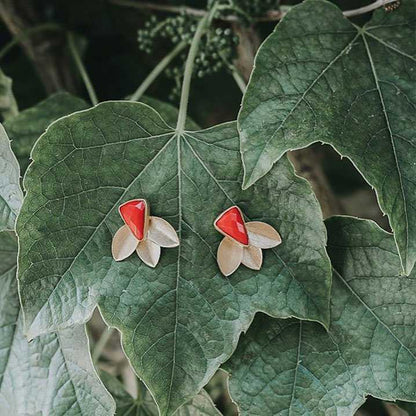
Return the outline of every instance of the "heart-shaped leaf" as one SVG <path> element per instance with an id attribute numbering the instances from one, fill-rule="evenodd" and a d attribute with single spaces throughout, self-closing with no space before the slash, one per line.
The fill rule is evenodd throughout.
<path id="1" fill-rule="evenodd" d="M 170 414 L 200 391 L 217 369 L 232 354 L 241 332 L 247 329 L 256 311 L 261 310 L 277 317 L 294 316 L 327 323 L 328 318 L 329 290 L 331 278 L 330 265 L 325 250 L 326 235 L 317 201 L 306 181 L 295 176 L 288 160 L 282 160 L 267 177 L 248 191 L 241 191 L 242 170 L 236 124 L 229 123 L 202 131 L 178 133 L 170 128 L 152 108 L 141 103 L 125 102 L 109 102 L 59 120 L 40 138 L 32 153 L 34 161 L 25 178 L 26 197 L 18 222 L 20 249 L 19 275 L 21 295 L 29 337 L 87 320 L 98 303 L 105 321 L 122 331 L 124 349 L 136 371 L 149 387 L 163 415 Z M 216 262 L 215 253 L 222 237 L 213 227 L 214 219 L 228 207 L 237 203 L 249 220 L 259 220 L 270 224 L 281 234 L 283 243 L 275 249 L 265 250 L 262 271 L 255 272 L 242 266 L 230 279 L 222 277 Z M 143 197 L 149 202 L 151 214 L 167 220 L 177 231 L 181 241 L 178 248 L 162 249 L 160 261 L 155 269 L 146 266 L 135 254 L 120 262 L 113 261 L 111 250 L 113 235 L 124 224 L 117 210 L 123 202 Z"/>
<path id="2" fill-rule="evenodd" d="M 254 71 L 244 99 L 239 119 L 242 155 L 245 168 L 244 187 L 250 186 L 269 171 L 274 163 L 288 150 L 304 147 L 318 141 L 331 144 L 343 155 L 349 157 L 377 192 L 381 208 L 389 217 L 406 274 L 410 273 L 416 261 L 416 167 L 415 113 L 416 99 L 416 54 L 415 29 L 416 25 L 415 0 L 403 0 L 398 10 L 388 13 L 381 9 L 376 12 L 371 20 L 361 29 L 345 19 L 337 7 L 323 0 L 308 0 L 292 9 L 258 51 Z"/>
<path id="3" fill-rule="evenodd" d="M 64 92 L 60 92 L 50 96 L 36 105 L 19 113 L 19 115 L 8 120 L 3 124 L 6 130 L 12 143 L 13 150 L 19 162 L 23 174 L 29 164 L 30 154 L 33 146 L 35 142 L 51 123 L 57 119 L 77 111 L 86 109 L 88 106 L 86 102 L 81 99 Z"/>
<path id="4" fill-rule="evenodd" d="M 19 165 L 11 149 L 10 142 L 5 130 L 0 123 L 0 231 L 9 230 L 14 230 L 15 221 L 23 199 L 23 195 L 20 186 L 20 174 Z"/>
<path id="5" fill-rule="evenodd" d="M 138 397 L 135 399 L 126 391 L 122 383 L 116 378 L 107 373 L 103 372 L 100 374 L 104 383 L 114 398 L 117 406 L 116 416 L 126 416 L 130 415 L 143 416 L 158 416 L 158 410 L 155 402 L 150 393 L 142 383 L 138 389 Z M 206 391 L 203 390 L 189 402 L 180 407 L 175 413 L 175 416 L 221 416 L 221 414 L 217 409 Z"/>
<path id="6" fill-rule="evenodd" d="M 257 317 L 247 334 L 240 343 L 236 352 L 225 367 L 230 373 L 230 387 L 232 396 L 239 406 L 242 415 L 291 414 L 296 415 L 315 414 L 336 415 L 340 414 L 351 415 L 364 401 L 366 395 L 391 400 L 416 401 L 416 271 L 408 277 L 396 275 L 400 262 L 392 236 L 371 222 L 343 217 L 335 217 L 327 221 L 328 233 L 328 246 L 334 269 L 331 303 L 331 320 L 328 333 L 316 323 L 301 322 L 294 320 L 276 320 L 262 315 Z"/>
<path id="7" fill-rule="evenodd" d="M 109 416 L 114 414 L 115 403 L 100 381 L 91 362 L 87 338 L 84 326 L 79 326 L 62 331 L 58 334 L 43 335 L 29 343 L 23 334 L 23 324 L 18 297 L 16 275 L 17 244 L 15 238 L 4 232 L 0 234 L 0 403 L 0 414 L 13 416 L 28 415 L 92 415 Z"/>

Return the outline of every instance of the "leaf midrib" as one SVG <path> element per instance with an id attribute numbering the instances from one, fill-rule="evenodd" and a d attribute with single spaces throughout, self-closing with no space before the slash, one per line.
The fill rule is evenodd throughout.
<path id="1" fill-rule="evenodd" d="M 283 269 L 287 269 L 292 279 L 297 282 L 304 292 L 307 297 L 320 313 L 320 307 L 316 303 L 314 297 L 309 294 L 304 287 L 304 286 L 296 277 L 292 270 L 280 256 L 273 247 L 270 251 L 275 255 L 282 265 Z M 233 205 L 238 205 L 228 194 L 205 164 L 201 158 L 185 137 L 184 140 L 187 144 L 197 160 L 207 172 L 214 181 L 218 187 L 224 194 L 227 198 Z M 251 219 L 245 215 L 248 221 L 251 221 Z M 188 136 L 193 139 L 193 137 L 187 132 Z M 329 299 L 328 301 L 328 307 L 329 305 Z"/>
<path id="2" fill-rule="evenodd" d="M 303 102 L 306 96 L 309 92 L 321 78 L 345 53 L 353 44 L 360 34 L 356 33 L 352 40 L 348 42 L 346 46 L 343 48 L 339 54 L 335 56 L 333 60 L 328 63 L 328 64 L 312 82 L 306 89 L 298 100 L 285 117 L 274 132 L 265 142 L 254 166 L 251 172 L 254 172 L 259 164 L 261 158 L 264 153 L 266 148 L 269 144 L 275 137 L 278 132 L 284 125 L 288 119 L 302 102 Z"/>
<path id="3" fill-rule="evenodd" d="M 85 243 L 80 249 L 75 257 L 68 267 L 62 274 L 49 296 L 43 307 L 39 311 L 37 314 L 38 316 L 46 306 L 49 301 L 64 278 L 71 270 L 78 258 L 83 252 L 88 245 L 92 240 L 98 231 L 108 218 L 110 214 L 114 211 L 115 207 L 119 204 L 134 184 L 141 176 L 152 163 L 162 154 L 166 147 L 168 147 L 175 137 L 175 133 L 172 136 L 146 165 L 142 170 L 131 182 L 125 189 L 121 196 L 119 198 L 114 204 L 113 206 L 103 218 L 91 234 L 91 235 Z M 166 134 L 167 137 L 170 134 Z M 34 320 L 33 318 L 32 324 Z"/>
<path id="4" fill-rule="evenodd" d="M 370 64 L 374 79 L 375 84 L 377 89 L 382 106 L 384 118 L 388 129 L 390 141 L 394 156 L 397 171 L 399 176 L 400 188 L 403 200 L 403 206 L 405 218 L 406 228 L 406 258 L 402 259 L 402 255 L 399 249 L 399 255 L 402 260 L 404 270 L 407 269 L 407 255 L 409 243 L 409 224 L 407 208 L 406 199 L 406 195 L 404 189 L 401 170 L 399 164 L 395 145 L 393 137 L 393 133 L 391 127 L 384 100 L 384 97 L 379 84 L 379 80 L 377 74 L 369 46 L 365 37 L 365 33 L 363 30 L 362 35 L 363 41 Z"/>

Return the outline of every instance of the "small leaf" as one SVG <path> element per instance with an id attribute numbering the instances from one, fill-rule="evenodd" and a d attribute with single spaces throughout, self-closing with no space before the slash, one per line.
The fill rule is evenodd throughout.
<path id="1" fill-rule="evenodd" d="M 218 247 L 217 256 L 218 265 L 221 272 L 224 276 L 229 276 L 235 272 L 241 264 L 243 257 L 243 246 L 240 245 L 233 240 L 225 236 Z"/>
<path id="2" fill-rule="evenodd" d="M 328 246 L 334 270 L 331 304 L 331 322 L 328 331 L 314 323 L 291 320 L 276 320 L 263 315 L 258 316 L 246 335 L 241 340 L 235 353 L 225 367 L 230 373 L 230 388 L 232 397 L 237 403 L 242 415 L 290 414 L 301 415 L 353 414 L 369 395 L 387 400 L 399 400 L 416 401 L 416 270 L 408 277 L 396 275 L 400 262 L 393 237 L 381 229 L 373 222 L 343 217 L 335 217 L 327 221 L 328 235 Z"/>
<path id="3" fill-rule="evenodd" d="M 416 261 L 416 160 L 415 119 L 416 87 L 416 52 L 415 31 L 416 23 L 416 0 L 401 0 L 400 8 L 388 14 L 381 8 L 375 12 L 372 19 L 361 29 L 347 20 L 336 6 L 323 0 L 307 0 L 290 11 L 263 44 L 259 50 L 251 80 L 246 92 L 239 117 L 241 148 L 245 169 L 244 187 L 250 186 L 269 171 L 274 163 L 288 150 L 305 147 L 314 142 L 330 143 L 342 155 L 349 157 L 376 191 L 381 208 L 388 215 L 396 240 L 405 273 L 409 274 Z"/>
<path id="4" fill-rule="evenodd" d="M 260 270 L 261 268 L 262 263 L 263 259 L 262 250 L 261 248 L 252 246 L 247 246 L 249 247 L 244 247 L 243 254 L 242 263 L 247 267 L 254 270 Z"/>
<path id="5" fill-rule="evenodd" d="M 30 108 L 20 112 L 17 116 L 5 121 L 4 126 L 12 142 L 12 147 L 21 167 L 22 176 L 29 164 L 30 155 L 35 142 L 51 123 L 60 118 L 74 112 L 88 108 L 87 103 L 83 100 L 66 93 L 61 92 L 52 95 L 43 101 Z"/>
<path id="6" fill-rule="evenodd" d="M 0 114 L 3 118 L 3 120 L 8 120 L 6 119 L 12 118 L 18 115 L 18 107 L 14 96 L 12 90 L 12 80 L 4 74 L 0 68 Z"/>
<path id="7" fill-rule="evenodd" d="M 91 415 L 110 416 L 114 414 L 115 406 L 114 402 L 100 381 L 91 362 L 87 336 L 84 325 L 67 329 L 58 333 L 41 336 L 29 343 L 23 334 L 23 320 L 17 292 L 16 270 L 17 244 L 14 237 L 4 232 L 0 234 L 0 405 L 0 415 L 76 415 L 80 414 Z"/>
<path id="8" fill-rule="evenodd" d="M 15 222 L 17 215 L 23 200 L 23 194 L 20 188 L 20 172 L 18 163 L 11 149 L 9 139 L 3 126 L 0 123 L 0 231 L 7 230 L 14 230 Z"/>
<path id="9" fill-rule="evenodd" d="M 242 169 L 236 123 L 228 123 L 205 130 L 180 134 L 170 128 L 156 112 L 145 104 L 130 102 L 108 102 L 64 118 L 52 124 L 38 141 L 32 153 L 34 161 L 25 176 L 26 196 L 18 221 L 20 250 L 19 279 L 27 333 L 31 337 L 86 321 L 98 303 L 106 323 L 121 330 L 124 349 L 139 377 L 144 381 L 155 398 L 162 415 L 169 415 L 196 395 L 234 350 L 240 333 L 246 330 L 258 309 L 277 317 L 295 316 L 327 323 L 331 280 L 330 265 L 325 249 L 326 235 L 318 203 L 307 182 L 295 176 L 288 160 L 282 160 L 269 175 L 248 191 L 241 191 Z M 279 227 L 283 242 L 278 248 L 266 251 L 262 268 L 258 273 L 241 266 L 229 280 L 220 273 L 215 253 L 222 237 L 213 226 L 214 219 L 228 206 L 239 205 L 249 218 Z M 116 263 L 111 256 L 111 240 L 123 223 L 118 211 L 120 204 L 136 198 L 145 198 L 149 203 L 151 213 L 168 221 L 177 231 L 180 241 L 179 247 L 164 250 L 157 267 L 149 268 L 135 255 Z"/>
<path id="10" fill-rule="evenodd" d="M 112 252 L 113 258 L 117 261 L 121 261 L 129 257 L 136 249 L 139 243 L 139 242 L 130 230 L 127 225 L 123 225 L 116 233 L 113 238 L 112 243 Z"/>
<path id="11" fill-rule="evenodd" d="M 282 242 L 281 238 L 279 234 L 273 227 L 268 224 L 261 222 L 250 222 L 246 223 L 247 233 L 248 231 L 250 245 L 263 249 L 267 249 L 272 248 L 278 246 Z"/>
<path id="12" fill-rule="evenodd" d="M 150 220 L 150 225 L 148 233 L 148 238 L 158 245 L 162 247 L 171 248 L 176 247 L 180 244 L 178 236 L 174 228 L 165 220 L 161 218 L 152 216 Z"/>
<path id="13" fill-rule="evenodd" d="M 137 253 L 140 259 L 147 265 L 153 268 L 158 264 L 160 258 L 161 252 L 161 248 L 159 245 L 148 239 L 147 240 L 141 241 L 137 247 Z"/>

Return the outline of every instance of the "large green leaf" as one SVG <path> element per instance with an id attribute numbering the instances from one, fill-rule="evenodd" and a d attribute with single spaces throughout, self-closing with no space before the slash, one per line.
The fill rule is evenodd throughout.
<path id="1" fill-rule="evenodd" d="M 109 416 L 114 414 L 115 405 L 113 400 L 100 381 L 91 362 L 87 338 L 84 325 L 67 329 L 57 334 L 43 335 L 29 343 L 23 334 L 23 327 L 17 290 L 16 270 L 17 246 L 15 238 L 10 234 L 3 232 L 0 236 L 0 414 L 13 416 L 58 415 L 84 415 Z"/>
<path id="2" fill-rule="evenodd" d="M 12 80 L 4 74 L 0 68 L 0 114 L 4 120 L 14 117 L 18 114 L 18 108 L 12 89 Z"/>
<path id="3" fill-rule="evenodd" d="M 177 134 L 147 105 L 130 102 L 109 102 L 64 118 L 53 124 L 39 140 L 32 153 L 34 161 L 25 178 L 26 197 L 18 222 L 20 248 L 19 279 L 28 337 L 87 320 L 97 303 L 105 320 L 122 331 L 124 348 L 133 366 L 155 397 L 162 414 L 170 414 L 200 391 L 217 369 L 232 354 L 241 332 L 247 329 L 256 311 L 261 310 L 277 317 L 294 316 L 326 323 L 328 319 L 330 277 L 330 264 L 324 249 L 326 236 L 317 202 L 307 182 L 295 176 L 288 160 L 282 160 L 267 177 L 248 191 L 241 191 L 242 169 L 235 123 L 228 123 L 203 131 Z M 266 250 L 263 268 L 258 273 L 242 267 L 230 278 L 224 278 L 217 267 L 215 253 L 222 237 L 212 226 L 217 215 L 232 204 L 238 204 L 250 219 L 268 222 L 281 232 L 283 244 L 276 249 Z M 139 196 L 148 199 L 153 214 L 168 219 L 178 231 L 181 243 L 179 248 L 164 250 L 159 265 L 154 269 L 147 267 L 135 256 L 117 264 L 111 257 L 111 239 L 122 222 L 117 210 L 121 203 Z"/>
<path id="4" fill-rule="evenodd" d="M 23 195 L 20 186 L 20 172 L 18 163 L 15 156 L 12 152 L 9 139 L 3 126 L 0 123 L 0 231 L 9 230 L 14 230 L 15 221 L 23 199 Z"/>
<path id="5" fill-rule="evenodd" d="M 287 150 L 303 147 L 318 141 L 332 144 L 341 154 L 350 158 L 377 192 L 381 208 L 389 217 L 406 274 L 410 273 L 416 261 L 416 168 L 415 160 L 416 54 L 415 30 L 416 26 L 416 0 L 403 0 L 398 10 L 391 13 L 379 9 L 363 28 L 356 27 L 344 18 L 337 7 L 323 0 L 307 0 L 289 13 L 259 50 L 254 71 L 244 99 L 239 119 L 242 155 L 245 168 L 244 186 L 248 187 L 268 172 L 272 166 Z"/>
<path id="6" fill-rule="evenodd" d="M 368 394 L 382 399 L 416 401 L 416 272 L 407 277 L 396 275 L 400 262 L 392 236 L 379 228 L 375 223 L 344 217 L 336 217 L 327 221 L 328 231 L 328 246 L 334 269 L 331 303 L 331 321 L 328 333 L 317 324 L 290 320 L 274 320 L 263 315 L 257 317 L 247 334 L 240 343 L 236 352 L 226 366 L 230 374 L 230 387 L 232 396 L 237 402 L 243 415 L 272 415 L 281 414 L 306 415 L 353 415 Z"/>
<path id="7" fill-rule="evenodd" d="M 81 99 L 64 92 L 60 92 L 52 95 L 43 101 L 32 107 L 19 113 L 19 115 L 8 120 L 3 124 L 12 142 L 12 148 L 17 157 L 23 174 L 29 164 L 30 153 L 35 142 L 51 123 L 59 118 L 80 110 L 86 109 L 88 106 L 86 102 Z"/>
<path id="8" fill-rule="evenodd" d="M 126 391 L 122 383 L 116 378 L 107 373 L 102 372 L 101 377 L 104 383 L 116 401 L 117 407 L 116 416 L 158 416 L 158 411 L 157 406 L 150 393 L 142 383 L 140 385 L 138 389 L 138 397 L 135 399 Z M 221 414 L 217 409 L 206 391 L 203 390 L 189 402 L 180 407 L 175 413 L 175 416 L 221 416 Z"/>

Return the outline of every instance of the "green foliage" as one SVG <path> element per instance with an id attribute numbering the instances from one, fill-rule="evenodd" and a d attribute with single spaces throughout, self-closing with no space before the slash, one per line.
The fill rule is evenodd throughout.
<path id="1" fill-rule="evenodd" d="M 416 337 L 414 329 L 416 322 L 416 272 L 407 277 L 396 275 L 400 262 L 392 236 L 379 228 L 375 223 L 344 217 L 335 217 L 327 221 L 328 235 L 328 247 L 334 270 L 331 300 L 331 320 L 328 333 L 317 324 L 292 320 L 275 320 L 262 315 L 257 318 L 226 367 L 231 374 L 230 381 L 231 394 L 236 401 L 243 415 L 303 414 L 324 415 L 353 414 L 364 401 L 367 394 L 388 400 L 398 399 L 416 401 Z"/>
<path id="2" fill-rule="evenodd" d="M 16 274 L 17 242 L 11 234 L 3 232 L 0 235 L 0 350 L 0 414 L 17 416 L 46 414 L 56 416 L 80 415 L 81 414 L 107 416 L 114 414 L 114 402 L 100 381 L 94 369 L 89 355 L 88 342 L 84 326 L 78 326 L 62 331 L 57 334 L 49 334 L 38 338 L 29 343 L 23 333 L 23 321 L 18 298 Z"/>
<path id="3" fill-rule="evenodd" d="M 391 14 L 379 9 L 362 29 L 348 21 L 337 7 L 323 0 L 308 0 L 293 8 L 261 46 L 238 120 L 202 130 L 187 115 L 191 79 L 230 70 L 242 91 L 244 82 L 231 62 L 236 58 L 237 29 L 243 40 L 255 31 L 259 22 L 277 16 L 278 0 L 222 0 L 186 4 L 191 7 L 208 7 L 185 14 L 182 1 L 170 0 L 161 8 L 184 12 L 172 17 L 150 17 L 138 34 L 140 49 L 153 55 L 172 49 L 136 90 L 130 101 L 109 101 L 87 109 L 89 104 L 66 93 L 58 93 L 19 114 L 9 79 L 0 70 L 0 112 L 6 123 L 0 129 L 0 245 L 0 415 L 69 415 L 220 416 L 211 398 L 223 409 L 230 400 L 222 383 L 209 381 L 221 365 L 230 373 L 230 390 L 243 415 L 353 415 L 367 395 L 396 402 L 412 414 L 416 401 L 416 270 L 411 271 L 416 259 L 416 206 L 414 137 L 416 46 L 414 42 L 416 0 L 406 0 Z M 284 152 L 318 142 L 330 143 L 341 154 L 349 157 L 377 192 L 381 208 L 388 214 L 394 235 L 384 232 L 373 222 L 337 216 L 323 224 L 320 207 L 308 183 L 296 175 Z M 232 205 L 239 205 L 247 219 L 263 221 L 278 229 L 283 241 L 277 248 L 264 251 L 263 267 L 257 272 L 241 266 L 229 279 L 220 274 L 215 253 L 223 237 L 212 226 L 217 215 Z M 132 198 L 147 198 L 152 215 L 163 217 L 177 229 L 180 247 L 164 250 L 157 268 L 147 267 L 136 255 L 117 263 L 111 255 L 111 240 L 123 223 L 117 207 Z M 133 398 L 116 378 L 102 372 L 105 389 L 92 364 L 84 324 L 97 306 L 107 324 L 120 330 L 123 350 L 139 379 L 138 398 Z M 149 97 L 135 103 L 162 71 L 176 83 L 170 98 L 181 95 L 180 109 Z M 94 348 L 94 363 L 114 369 L 114 362 L 108 358 L 104 335 Z M 81 59 L 75 52 L 77 67 L 94 103 L 96 94 Z M 251 49 L 241 42 L 238 66 L 250 65 Z M 222 114 L 208 114 L 204 120 L 230 119 L 234 110 L 221 108 Z M 307 174 L 308 164 L 296 159 L 319 191 L 319 175 Z M 19 260 L 15 236 L 2 230 L 13 230 L 18 214 Z M 49 68 L 54 72 L 70 77 L 71 68 Z M 25 198 L 20 187 L 19 162 L 24 175 Z M 149 3 L 133 6 L 153 8 Z M 319 192 L 322 205 L 327 198 Z"/>
<path id="4" fill-rule="evenodd" d="M 344 18 L 338 8 L 324 0 L 308 0 L 298 6 L 294 7 L 260 48 L 251 81 L 244 98 L 239 120 L 242 153 L 245 169 L 244 187 L 250 186 L 269 171 L 272 166 L 287 150 L 303 147 L 318 141 L 329 143 L 341 154 L 349 157 L 376 190 L 381 208 L 389 216 L 406 275 L 410 273 L 416 260 L 416 199 L 414 151 L 414 120 L 416 95 L 416 44 L 414 40 L 415 16 L 415 0 L 403 0 L 399 9 L 391 14 L 379 9 L 363 28 L 357 27 Z"/>
<path id="5" fill-rule="evenodd" d="M 259 17 L 263 17 L 268 11 L 277 9 L 281 0 L 220 0 L 219 2 L 224 8 L 220 13 L 220 15 L 226 16 L 232 13 L 238 16 L 243 22 L 248 23 L 252 23 L 254 19 Z M 218 2 L 218 0 L 208 0 L 208 7 L 212 7 L 215 2 Z"/>
<path id="6" fill-rule="evenodd" d="M 9 230 L 14 230 L 15 221 L 23 199 L 23 195 L 20 188 L 20 174 L 18 162 L 11 149 L 10 142 L 6 132 L 0 123 L 0 231 Z"/>
<path id="7" fill-rule="evenodd" d="M 149 54 L 155 52 L 163 42 L 176 45 L 182 42 L 190 44 L 195 34 L 198 22 L 198 18 L 183 14 L 181 15 L 160 20 L 154 15 L 147 20 L 144 28 L 138 31 L 138 37 L 139 49 Z M 238 42 L 238 37 L 234 35 L 230 28 L 215 27 L 211 29 L 203 36 L 195 62 L 194 71 L 194 75 L 199 78 L 214 74 L 230 64 L 235 54 L 235 47 Z M 170 96 L 171 101 L 179 97 L 186 58 L 186 53 L 181 54 L 172 67 L 166 69 L 165 73 L 168 78 L 174 80 L 175 84 Z"/>
<path id="8" fill-rule="evenodd" d="M 101 377 L 106 386 L 116 401 L 117 408 L 116 412 L 116 416 L 126 416 L 130 415 L 141 416 L 158 416 L 158 410 L 156 404 L 146 387 L 141 382 L 138 391 L 138 397 L 135 399 L 126 391 L 123 384 L 116 378 L 107 373 L 102 372 Z M 175 412 L 175 416 L 220 416 L 221 414 L 216 408 L 209 395 L 203 390 L 189 402 L 182 406 Z"/>
<path id="9" fill-rule="evenodd" d="M 295 316 L 327 323 L 330 268 L 324 247 L 326 236 L 317 202 L 308 184 L 295 176 L 288 161 L 282 160 L 266 178 L 247 191 L 241 191 L 242 168 L 235 122 L 196 132 L 178 133 L 170 128 L 153 109 L 143 104 L 128 102 L 109 102 L 59 120 L 50 126 L 31 152 L 34 160 L 25 177 L 26 198 L 18 221 L 20 243 L 19 280 L 27 330 L 30 337 L 88 320 L 97 302 L 106 322 L 122 331 L 124 349 L 134 368 L 152 392 L 163 415 L 170 414 L 196 394 L 234 350 L 240 333 L 246 330 L 255 312 L 261 310 L 277 317 Z M 276 249 L 266 251 L 262 270 L 257 272 L 241 267 L 229 280 L 220 274 L 215 257 L 215 251 L 222 237 L 212 226 L 218 213 L 237 203 L 250 219 L 268 222 L 282 233 L 283 244 Z M 111 238 L 123 223 L 117 211 L 121 203 L 136 197 L 146 197 L 154 214 L 169 220 L 178 231 L 181 243 L 178 249 L 165 250 L 156 269 L 148 268 L 135 256 L 117 264 L 111 257 Z"/>
<path id="10" fill-rule="evenodd" d="M 19 115 L 8 120 L 3 124 L 12 142 L 12 148 L 19 162 L 22 174 L 25 172 L 30 161 L 30 153 L 35 142 L 51 123 L 56 120 L 73 112 L 85 109 L 88 107 L 87 103 L 83 100 L 66 93 L 56 93 L 34 106 L 19 113 Z"/>

